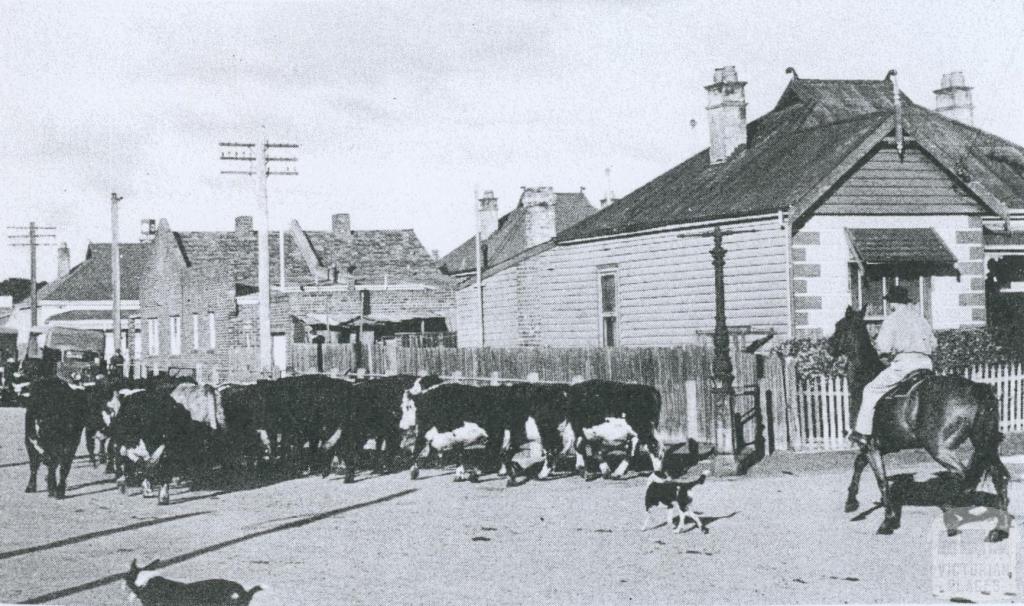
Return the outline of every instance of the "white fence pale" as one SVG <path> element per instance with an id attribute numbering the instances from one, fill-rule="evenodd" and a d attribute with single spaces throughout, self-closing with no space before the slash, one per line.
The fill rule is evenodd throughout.
<path id="1" fill-rule="evenodd" d="M 850 398 L 845 377 L 812 377 L 797 380 L 790 422 L 791 431 L 795 420 L 797 439 L 792 441 L 791 448 L 802 450 L 826 450 L 851 448 L 844 435 L 852 423 L 850 416 Z M 1005 433 L 1024 432 L 1024 367 L 1020 364 L 1001 364 L 997 365 L 979 365 L 948 374 L 958 374 L 976 382 L 993 386 L 999 403 L 1000 417 L 1000 430 Z"/>

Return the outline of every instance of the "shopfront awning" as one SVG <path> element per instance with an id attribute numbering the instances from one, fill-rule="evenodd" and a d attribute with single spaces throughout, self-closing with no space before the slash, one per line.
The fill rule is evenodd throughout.
<path id="1" fill-rule="evenodd" d="M 927 266 L 935 270 L 950 270 L 955 272 L 956 258 L 933 228 L 884 228 L 854 229 L 846 229 L 851 250 L 855 262 L 862 266 L 919 267 Z"/>

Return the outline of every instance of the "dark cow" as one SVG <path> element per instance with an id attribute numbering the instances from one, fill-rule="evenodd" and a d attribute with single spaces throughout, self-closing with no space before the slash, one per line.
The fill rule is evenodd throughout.
<path id="1" fill-rule="evenodd" d="M 599 380 L 590 380 L 569 387 L 569 419 L 576 438 L 577 468 L 582 474 L 588 461 L 601 447 L 594 438 L 604 434 L 604 430 L 626 437 L 631 433 L 625 426 L 631 429 L 639 446 L 648 451 L 655 471 L 660 470 L 663 455 L 661 443 L 655 432 L 660 420 L 661 400 L 659 392 L 650 386 Z M 611 477 L 622 477 L 628 469 L 631 457 L 631 447 L 626 447 L 627 454 Z M 602 474 L 608 476 L 610 470 L 605 462 L 601 461 Z M 600 427 L 596 437 L 591 430 Z M 625 419 L 625 425 L 614 419 Z M 588 433 L 592 435 L 591 439 L 586 438 Z"/>
<path id="2" fill-rule="evenodd" d="M 264 382 L 257 384 L 231 384 L 219 388 L 221 405 L 223 410 L 228 442 L 237 461 L 259 464 L 276 460 L 282 434 L 276 417 L 270 409 L 267 397 L 269 390 Z"/>
<path id="3" fill-rule="evenodd" d="M 475 482 L 479 474 L 475 469 L 466 474 L 463 450 L 466 446 L 484 441 L 486 445 L 483 473 L 497 471 L 500 464 L 500 451 L 507 416 L 499 409 L 501 403 L 512 399 L 510 388 L 503 386 L 474 387 L 455 383 L 445 383 L 414 393 L 410 390 L 409 397 L 403 403 L 403 413 L 400 425 L 402 430 L 417 429 L 413 450 L 414 459 L 410 472 L 411 478 L 416 479 L 419 473 L 419 458 L 425 448 L 429 447 L 428 453 L 454 450 L 457 454 L 459 465 L 455 475 L 458 482 L 467 478 Z"/>
<path id="4" fill-rule="evenodd" d="M 65 498 L 67 477 L 80 442 L 85 423 L 86 405 L 84 389 L 74 389 L 57 377 L 44 377 L 34 380 L 26 399 L 25 422 L 25 445 L 29 458 L 29 478 L 25 492 L 35 492 L 37 488 L 37 473 L 41 462 L 47 466 L 47 487 L 49 497 Z"/>
<path id="5" fill-rule="evenodd" d="M 562 433 L 568 422 L 570 401 L 570 386 L 563 384 L 529 384 L 511 385 L 507 392 L 511 397 L 504 402 L 500 403 L 499 408 L 504 414 L 503 425 L 507 428 L 509 441 L 505 459 L 505 467 L 509 476 L 508 485 L 517 485 L 518 466 L 513 464 L 513 458 L 528 441 L 539 440 L 544 458 L 544 464 L 538 475 L 540 479 L 546 478 L 554 467 L 558 456 L 564 449 Z M 530 435 L 535 427 L 536 436 Z"/>
<path id="6" fill-rule="evenodd" d="M 160 486 L 158 504 L 165 505 L 169 503 L 169 486 L 171 478 L 176 475 L 183 476 L 190 472 L 195 472 L 202 462 L 205 451 L 208 428 L 192 420 L 188 412 L 168 394 L 157 390 L 136 392 L 119 398 L 121 410 L 112 418 L 109 431 L 112 440 L 119 445 L 120 454 L 142 467 L 147 480 Z M 118 478 L 118 483 L 123 489 L 127 478 Z"/>
<path id="7" fill-rule="evenodd" d="M 346 436 L 342 434 L 350 429 L 353 384 L 347 381 L 320 375 L 300 375 L 256 384 L 266 390 L 267 411 L 282 434 L 282 446 L 286 457 L 299 460 L 306 445 L 310 448 L 299 466 L 302 470 L 315 468 L 317 459 L 321 454 L 321 445 L 326 446 L 323 451 L 333 451 L 333 447 Z M 330 466 L 330 455 L 322 455 L 320 465 Z"/>

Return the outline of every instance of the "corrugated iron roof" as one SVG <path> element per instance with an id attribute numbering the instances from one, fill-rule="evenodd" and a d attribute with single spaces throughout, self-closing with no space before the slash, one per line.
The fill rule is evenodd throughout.
<path id="1" fill-rule="evenodd" d="M 748 124 L 748 145 L 721 164 L 710 165 L 706 149 L 557 236 L 558 241 L 613 235 L 698 221 L 748 216 L 787 210 L 807 195 L 816 195 L 817 188 L 860 147 L 885 137 L 887 121 L 893 121 L 893 94 L 890 80 L 816 80 L 792 79 L 773 110 Z M 963 175 L 983 183 L 992 194 L 1011 208 L 1024 209 L 1024 148 L 921 107 L 902 94 L 904 123 L 908 136 L 927 139 L 964 163 Z"/>
<path id="2" fill-rule="evenodd" d="M 846 230 L 852 248 L 857 259 L 865 265 L 918 264 L 951 265 L 956 263 L 956 258 L 933 228 L 852 228 Z"/>

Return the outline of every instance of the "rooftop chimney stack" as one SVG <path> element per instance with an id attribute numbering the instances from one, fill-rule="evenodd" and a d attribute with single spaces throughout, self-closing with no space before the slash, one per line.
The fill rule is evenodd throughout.
<path id="1" fill-rule="evenodd" d="M 967 86 L 964 75 L 960 70 L 942 75 L 941 88 L 934 91 L 936 98 L 936 111 L 946 117 L 968 125 L 974 125 L 973 114 L 972 87 Z"/>
<path id="2" fill-rule="evenodd" d="M 351 243 L 352 239 L 351 222 L 350 215 L 347 213 L 338 213 L 332 215 L 332 232 L 334 236 L 346 242 Z"/>
<path id="3" fill-rule="evenodd" d="M 742 146 L 746 145 L 747 141 L 745 88 L 746 82 L 739 81 L 735 65 L 715 69 L 713 84 L 704 87 L 708 92 L 708 112 L 710 139 L 709 154 L 709 163 L 714 164 L 723 162 Z"/>
<path id="4" fill-rule="evenodd" d="M 482 197 L 478 201 L 477 228 L 481 239 L 485 239 L 498 230 L 499 222 L 499 213 L 497 204 L 497 200 L 492 190 L 485 190 Z"/>
<path id="5" fill-rule="evenodd" d="M 555 237 L 556 233 L 555 210 L 556 196 L 551 186 L 524 189 L 520 203 L 525 209 L 525 236 L 527 249 L 528 248 L 547 242 Z"/>
<path id="6" fill-rule="evenodd" d="M 250 237 L 253 233 L 253 220 L 252 216 L 239 216 L 235 218 L 235 227 L 234 232 L 237 237 Z"/>
<path id="7" fill-rule="evenodd" d="M 70 252 L 67 243 L 63 241 L 57 251 L 57 279 L 62 278 L 70 273 Z"/>

